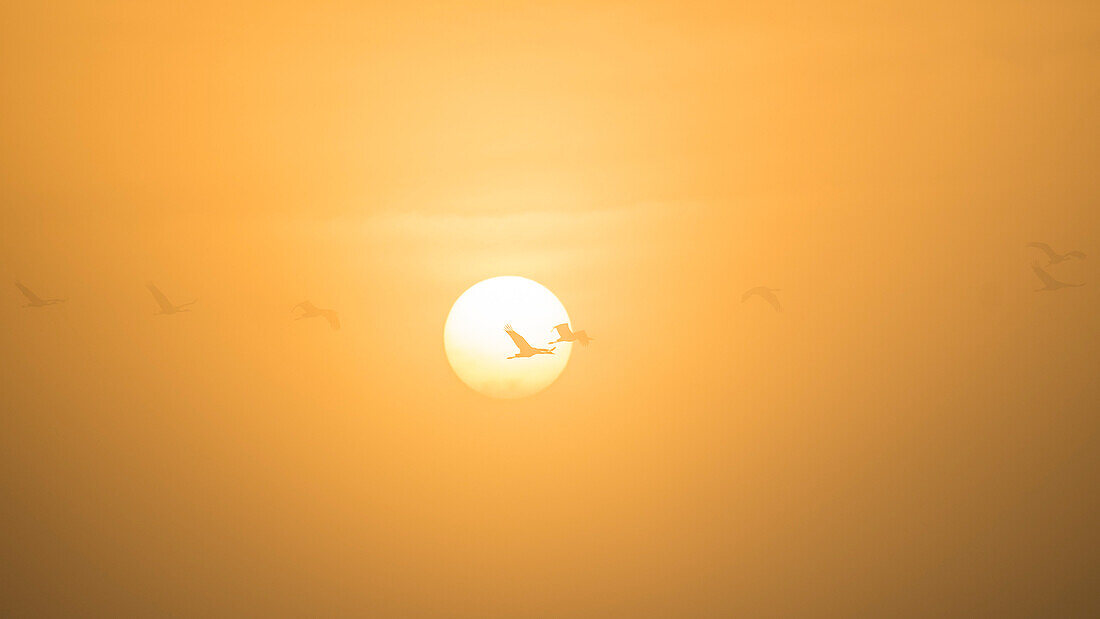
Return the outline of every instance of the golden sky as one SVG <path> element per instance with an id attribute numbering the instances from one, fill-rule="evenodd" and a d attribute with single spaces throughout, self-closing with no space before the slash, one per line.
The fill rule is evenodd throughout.
<path id="1" fill-rule="evenodd" d="M 408 617 L 1064 616 L 1097 614 L 1100 342 L 1099 8 L 1095 2 L 927 2 L 729 3 L 7 2 L 0 9 L 0 414 L 0 614 L 16 616 L 345 616 Z M 452 302 L 473 283 L 498 275 L 522 275 L 549 287 L 593 340 L 540 395 L 495 401 L 468 389 L 448 366 L 441 333 Z M 1049 269 L 1082 287 L 1037 294 L 1031 240 L 1090 255 Z M 340 311 L 342 330 L 290 317 L 301 299 Z M 146 280 L 177 301 L 200 299 L 189 314 L 157 317 Z M 779 287 L 784 311 L 740 299 L 745 289 Z M 25 309 L 15 279 L 65 304 Z"/>

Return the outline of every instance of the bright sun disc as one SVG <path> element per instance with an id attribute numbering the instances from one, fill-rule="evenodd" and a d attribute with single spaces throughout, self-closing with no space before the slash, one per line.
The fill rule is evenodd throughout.
<path id="1" fill-rule="evenodd" d="M 449 363 L 461 380 L 476 391 L 495 398 L 519 398 L 537 393 L 553 383 L 563 370 L 570 356 L 571 346 L 557 345 L 552 355 L 541 354 L 526 358 L 509 359 L 518 349 L 503 328 L 508 323 L 533 347 L 547 347 L 553 338 L 552 327 L 569 321 L 565 308 L 550 290 L 533 280 L 516 276 L 502 276 L 484 280 L 467 289 L 455 302 L 448 316 L 444 329 L 444 346 Z"/>

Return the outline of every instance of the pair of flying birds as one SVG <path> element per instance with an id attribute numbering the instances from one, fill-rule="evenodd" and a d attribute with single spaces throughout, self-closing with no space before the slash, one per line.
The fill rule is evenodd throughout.
<path id="1" fill-rule="evenodd" d="M 302 313 L 295 317 L 296 320 L 305 318 L 322 317 L 326 319 L 334 330 L 338 330 L 340 326 L 338 315 L 334 310 L 319 308 L 307 300 L 295 305 L 293 309 L 301 309 Z M 154 284 L 150 283 L 147 286 L 161 308 L 160 314 L 171 314 L 183 311 L 190 311 L 184 308 L 196 302 L 197 300 L 179 305 L 173 305 L 161 291 Z"/>
<path id="2" fill-rule="evenodd" d="M 326 319 L 334 330 L 338 330 L 340 326 L 338 314 L 334 310 L 319 308 L 308 301 L 304 301 L 294 306 L 294 310 L 301 309 L 302 313 L 295 317 L 296 320 L 305 318 L 322 317 Z M 149 282 L 148 287 L 161 309 L 160 314 L 170 314 L 187 311 L 186 306 L 194 304 L 197 300 L 178 305 L 172 304 L 162 292 L 153 284 Z"/>
<path id="3" fill-rule="evenodd" d="M 553 354 L 554 348 L 534 348 L 520 335 L 514 330 L 511 324 L 507 324 L 504 328 L 505 332 L 509 335 L 520 351 L 507 359 L 531 357 L 538 354 Z M 586 346 L 591 339 L 584 330 L 573 332 L 566 322 L 552 327 L 558 334 L 558 339 L 549 343 L 551 345 L 562 342 L 578 342 Z"/>
<path id="4" fill-rule="evenodd" d="M 319 308 L 308 301 L 304 301 L 294 306 L 294 310 L 301 309 L 302 313 L 295 317 L 296 320 L 305 318 L 322 317 L 326 319 L 334 330 L 338 330 L 340 326 L 338 314 L 334 310 Z M 183 311 L 187 311 L 186 306 L 194 304 L 197 300 L 179 305 L 172 304 L 162 292 L 153 284 L 149 282 L 148 287 L 161 309 L 160 314 L 171 314 Z"/>
<path id="5" fill-rule="evenodd" d="M 188 311 L 187 306 L 197 303 L 197 299 L 183 304 L 173 304 L 153 283 L 148 283 L 147 286 L 160 308 L 159 314 L 171 314 Z M 16 282 L 15 285 L 26 298 L 28 302 L 24 307 L 42 307 L 59 303 L 66 301 L 66 299 L 58 298 L 41 298 L 20 282 Z"/>

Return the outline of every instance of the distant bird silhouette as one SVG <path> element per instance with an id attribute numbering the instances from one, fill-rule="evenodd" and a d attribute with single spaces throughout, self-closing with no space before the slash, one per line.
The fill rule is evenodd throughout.
<path id="1" fill-rule="evenodd" d="M 511 324 L 506 324 L 504 328 L 505 332 L 509 335 L 520 351 L 507 359 L 511 359 L 525 357 L 530 357 L 539 354 L 553 354 L 553 348 L 548 349 L 544 348 L 535 348 L 529 345 L 528 342 L 513 329 Z"/>
<path id="2" fill-rule="evenodd" d="M 197 299 L 189 302 L 178 305 L 172 304 L 164 294 L 151 282 L 148 282 L 147 287 L 160 307 L 160 311 L 156 314 L 172 314 L 191 310 L 184 308 L 197 302 Z"/>
<path id="3" fill-rule="evenodd" d="M 1054 291 L 1066 287 L 1078 287 L 1085 284 L 1070 284 L 1059 281 L 1055 279 L 1041 267 L 1038 263 L 1034 263 L 1032 266 L 1034 272 L 1044 284 L 1044 288 L 1036 289 L 1036 291 Z"/>
<path id="4" fill-rule="evenodd" d="M 1039 249 L 1046 253 L 1049 259 L 1047 266 L 1053 265 L 1076 258 L 1082 260 L 1086 258 L 1084 253 L 1076 250 L 1068 252 L 1064 254 L 1060 254 L 1054 251 L 1048 244 L 1039 242 L 1031 242 L 1026 246 Z"/>
<path id="5" fill-rule="evenodd" d="M 294 319 L 297 320 L 305 318 L 324 317 L 329 323 L 332 329 L 336 330 L 340 329 L 340 324 L 338 315 L 334 310 L 318 308 L 308 301 L 304 301 L 294 306 L 294 309 L 302 309 L 303 313 Z"/>
<path id="6" fill-rule="evenodd" d="M 55 298 L 43 299 L 39 297 L 27 287 L 17 281 L 15 285 L 27 299 L 28 303 L 23 306 L 26 307 L 42 307 L 64 302 L 66 300 Z"/>
<path id="7" fill-rule="evenodd" d="M 589 341 L 594 338 L 588 337 L 584 330 L 574 332 L 570 330 L 568 323 L 563 323 L 553 327 L 558 333 L 558 339 L 549 344 L 554 344 L 562 342 L 578 342 L 587 347 Z"/>
<path id="8" fill-rule="evenodd" d="M 754 287 L 743 294 L 742 299 L 742 303 L 746 302 L 751 297 L 755 295 L 759 296 L 770 304 L 771 304 L 775 311 L 779 312 L 781 309 L 778 297 L 773 293 L 781 289 L 773 289 L 765 287 Z"/>

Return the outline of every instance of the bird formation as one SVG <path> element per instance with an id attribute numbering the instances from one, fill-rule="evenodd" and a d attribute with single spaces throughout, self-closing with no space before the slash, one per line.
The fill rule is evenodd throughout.
<path id="1" fill-rule="evenodd" d="M 1073 259 L 1084 260 L 1086 256 L 1082 251 L 1074 250 L 1061 254 L 1052 249 L 1049 244 L 1038 242 L 1027 243 L 1027 247 L 1039 249 L 1047 255 L 1048 259 L 1047 267 L 1062 263 Z M 1056 279 L 1036 261 L 1032 265 L 1033 271 L 1043 284 L 1043 287 L 1035 290 L 1037 292 L 1058 290 L 1062 288 L 1083 286 L 1083 283 L 1073 284 L 1060 281 Z"/>
<path id="2" fill-rule="evenodd" d="M 507 359 L 526 358 L 541 354 L 553 354 L 555 343 L 579 343 L 586 347 L 591 339 L 584 330 L 573 331 L 566 322 L 551 327 L 557 334 L 557 339 L 548 343 L 549 348 L 537 348 L 532 346 L 508 324 L 504 329 L 519 350 Z M 307 300 L 299 303 L 292 309 L 297 312 L 295 320 L 320 317 L 325 319 L 333 330 L 341 329 L 338 313 L 331 309 L 319 308 Z M 1041 250 L 1048 257 L 1046 268 L 1073 260 L 1084 260 L 1087 256 L 1077 249 L 1060 254 L 1045 242 L 1030 242 L 1025 246 Z M 175 305 L 154 283 L 148 282 L 147 287 L 159 307 L 157 314 L 174 314 L 190 311 L 189 306 L 196 303 L 197 299 Z M 1036 261 L 1031 268 L 1043 285 L 1037 292 L 1054 291 L 1069 287 L 1081 287 L 1084 283 L 1069 283 L 1058 280 Z M 781 311 L 781 305 L 776 294 L 780 289 L 758 286 L 744 292 L 741 299 L 742 304 L 755 296 L 765 301 L 777 312 Z M 18 280 L 15 285 L 27 300 L 23 307 L 40 308 L 65 302 L 63 298 L 41 298 Z"/>
<path id="3" fill-rule="evenodd" d="M 158 308 L 155 314 L 160 315 L 168 315 L 191 311 L 189 306 L 194 305 L 199 300 L 195 299 L 181 304 L 174 304 L 153 282 L 148 282 L 146 286 L 156 302 Z M 293 310 L 302 310 L 294 319 L 321 317 L 326 319 L 332 329 L 338 330 L 340 326 L 338 314 L 332 309 L 319 308 L 308 301 L 304 301 L 294 306 Z M 41 298 L 18 280 L 15 285 L 28 301 L 23 307 L 39 308 L 64 302 L 67 299 L 55 298 Z"/>
<path id="4" fill-rule="evenodd" d="M 292 308 L 296 313 L 295 320 L 320 317 L 325 319 L 333 330 L 339 330 L 341 326 L 338 313 L 334 309 L 320 308 L 307 300 L 297 304 Z M 170 315 L 190 311 L 189 306 L 197 303 L 197 299 L 179 304 L 173 303 L 154 283 L 150 282 L 145 285 L 152 295 L 158 307 L 156 314 Z M 534 348 L 508 324 L 504 328 L 520 351 L 508 359 L 528 357 L 540 354 L 553 354 L 554 348 Z M 551 328 L 557 331 L 558 339 L 549 345 L 565 342 L 579 342 L 586 347 L 591 339 L 584 330 L 572 331 L 567 323 L 562 323 Z M 20 282 L 15 282 L 16 286 L 27 299 L 26 307 L 43 307 L 63 302 L 66 299 L 50 298 L 41 298 Z"/>

